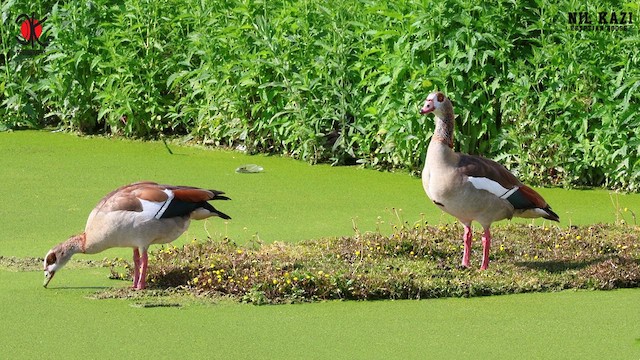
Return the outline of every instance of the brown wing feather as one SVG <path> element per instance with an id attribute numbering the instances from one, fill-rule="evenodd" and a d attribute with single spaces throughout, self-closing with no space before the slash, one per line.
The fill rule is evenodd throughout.
<path id="1" fill-rule="evenodd" d="M 457 167 L 460 172 L 467 176 L 487 178 L 497 182 L 506 189 L 510 189 L 519 186 L 523 186 L 523 184 L 508 170 L 502 165 L 492 160 L 477 156 L 463 154 L 459 154 L 460 158 Z"/>
<path id="2" fill-rule="evenodd" d="M 547 208 L 549 206 L 539 193 L 538 195 L 536 191 L 525 185 L 522 185 L 519 189 L 526 197 L 528 199 L 535 205 L 535 207 L 543 209 Z"/>
<path id="3" fill-rule="evenodd" d="M 182 201 L 189 202 L 197 203 L 213 199 L 214 195 L 211 191 L 197 188 L 177 188 L 173 189 L 172 188 L 175 198 Z"/>
<path id="4" fill-rule="evenodd" d="M 147 182 L 139 182 L 122 186 L 114 190 L 101 199 L 101 200 L 96 207 L 99 211 L 116 211 L 120 210 L 125 211 L 134 211 L 138 212 L 142 211 L 142 205 L 136 196 L 131 193 L 143 187 L 150 187 L 157 186 L 157 183 L 145 181 Z"/>
<path id="5" fill-rule="evenodd" d="M 204 202 L 215 199 L 226 200 L 227 197 L 221 196 L 224 192 L 213 190 L 208 190 L 194 187 L 182 186 L 160 185 L 154 182 L 144 181 L 123 186 L 109 193 L 100 201 L 96 207 L 100 211 L 134 211 L 139 212 L 143 210 L 142 205 L 138 199 L 150 201 L 159 202 L 166 201 L 169 197 L 163 190 L 168 189 L 173 191 L 175 199 L 186 202 L 197 203 Z"/>
<path id="6" fill-rule="evenodd" d="M 516 209 L 523 210 L 536 208 L 544 211 L 547 215 L 537 215 L 553 221 L 559 221 L 559 217 L 550 207 L 546 202 L 536 191 L 520 182 L 517 178 L 502 165 L 494 161 L 477 156 L 461 154 L 458 165 L 458 171 L 467 176 L 487 178 L 497 182 L 506 189 L 518 188 L 516 192 L 509 196 L 506 200 L 510 202 Z"/>

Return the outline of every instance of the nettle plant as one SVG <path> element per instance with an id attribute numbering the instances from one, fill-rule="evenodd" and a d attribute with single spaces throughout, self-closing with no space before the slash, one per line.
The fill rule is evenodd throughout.
<path id="1" fill-rule="evenodd" d="M 361 164 L 380 169 L 420 171 L 433 123 L 418 115 L 418 108 L 428 93 L 436 89 L 446 92 L 456 106 L 456 150 L 497 158 L 530 183 L 569 186 L 603 186 L 637 191 L 640 169 L 637 117 L 640 75 L 637 26 L 624 25 L 621 31 L 576 30 L 568 17 L 570 13 L 624 12 L 639 15 L 637 4 L 612 4 L 608 9 L 597 3 L 511 1 L 495 0 L 480 6 L 469 0 L 451 0 L 427 3 L 411 0 L 390 2 L 289 0 L 280 2 L 231 0 L 214 4 L 193 0 L 146 1 L 127 0 L 117 4 L 104 0 L 72 1 L 61 3 L 42 2 L 26 5 L 12 0 L 2 6 L 2 56 L 0 60 L 0 122 L 5 129 L 51 125 L 91 133 L 101 132 L 148 138 L 163 134 L 188 136 L 208 144 L 290 156 L 314 163 Z M 47 12 L 43 30 L 50 42 L 42 51 L 28 56 L 11 40 L 18 29 L 12 22 L 14 13 Z"/>

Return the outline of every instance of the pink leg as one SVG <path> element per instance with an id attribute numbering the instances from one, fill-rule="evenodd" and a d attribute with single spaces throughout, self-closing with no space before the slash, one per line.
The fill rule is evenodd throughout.
<path id="1" fill-rule="evenodd" d="M 141 257 L 141 261 L 139 279 L 136 289 L 140 290 L 145 288 L 146 286 L 146 280 L 148 264 L 148 256 L 147 249 L 143 249 L 143 251 Z"/>
<path id="2" fill-rule="evenodd" d="M 140 269 L 140 255 L 139 250 L 138 248 L 134 248 L 133 253 L 134 268 L 133 281 L 133 288 L 136 289 L 138 285 Z"/>
<path id="3" fill-rule="evenodd" d="M 484 233 L 482 240 L 483 246 L 483 258 L 481 268 L 481 270 L 485 270 L 488 268 L 491 242 L 491 236 L 489 228 L 487 228 L 489 227 L 485 228 Z"/>
<path id="4" fill-rule="evenodd" d="M 464 250 L 462 264 L 463 267 L 469 267 L 470 265 L 470 258 L 472 234 L 472 230 L 470 226 L 466 224 L 462 224 L 464 225 L 464 236 L 463 234 Z"/>

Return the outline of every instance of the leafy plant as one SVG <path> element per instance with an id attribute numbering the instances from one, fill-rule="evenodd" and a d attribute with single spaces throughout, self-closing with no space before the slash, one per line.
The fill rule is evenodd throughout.
<path id="1" fill-rule="evenodd" d="M 209 145 L 234 147 L 248 151 L 290 155 L 313 163 L 360 164 L 380 169 L 402 169 L 419 174 L 433 126 L 432 118 L 419 116 L 418 108 L 428 93 L 439 88 L 452 98 L 456 111 L 456 150 L 497 158 L 530 183 L 567 186 L 599 186 L 636 191 L 640 182 L 640 147 L 637 118 L 640 86 L 638 28 L 635 24 L 620 25 L 619 31 L 575 30 L 569 22 L 569 12 L 585 12 L 596 18 L 599 11 L 640 14 L 635 3 L 612 2 L 605 6 L 595 2 L 491 0 L 481 6 L 469 0 L 428 1 L 405 0 L 391 2 L 286 0 L 281 2 L 228 0 L 213 5 L 201 0 L 126 0 L 117 4 L 108 0 L 72 1 L 61 3 L 8 1 L 2 8 L 2 55 L 0 63 L 1 123 L 4 128 L 38 127 L 50 124 L 87 133 L 104 132 L 136 137 L 155 137 L 162 134 L 185 135 Z M 13 39 L 18 30 L 15 13 L 48 13 L 45 29 L 49 42 L 43 51 L 28 54 Z"/>

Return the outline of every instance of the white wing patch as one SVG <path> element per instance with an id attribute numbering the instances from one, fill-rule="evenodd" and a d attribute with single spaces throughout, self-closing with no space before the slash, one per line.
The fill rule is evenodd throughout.
<path id="1" fill-rule="evenodd" d="M 140 199 L 138 199 L 142 205 L 143 210 L 142 215 L 148 219 L 156 218 L 154 219 L 160 219 L 171 203 L 174 197 L 173 191 L 166 189 L 162 190 L 168 195 L 168 199 L 162 202 L 157 202 Z"/>
<path id="2" fill-rule="evenodd" d="M 485 190 L 493 194 L 502 199 L 506 199 L 514 193 L 520 188 L 517 186 L 511 189 L 508 189 L 504 187 L 497 182 L 487 178 L 481 177 L 476 177 L 468 176 L 468 181 L 477 189 L 481 190 Z"/>

